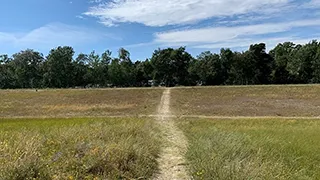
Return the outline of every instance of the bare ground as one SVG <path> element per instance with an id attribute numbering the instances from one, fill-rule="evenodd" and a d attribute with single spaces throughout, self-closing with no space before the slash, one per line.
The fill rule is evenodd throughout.
<path id="1" fill-rule="evenodd" d="M 158 114 L 156 117 L 157 122 L 163 133 L 165 137 L 166 141 L 164 144 L 162 151 L 158 160 L 160 172 L 154 179 L 161 180 L 166 180 L 170 179 L 171 180 L 190 179 L 187 173 L 185 166 L 185 162 L 184 155 L 186 151 L 187 147 L 187 140 L 182 131 L 177 128 L 174 122 L 171 117 L 170 106 L 170 89 L 166 89 L 163 93 L 160 104 L 158 108 Z"/>

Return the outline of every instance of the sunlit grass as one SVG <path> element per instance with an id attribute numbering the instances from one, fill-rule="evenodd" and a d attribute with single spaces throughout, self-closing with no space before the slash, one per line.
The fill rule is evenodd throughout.
<path id="1" fill-rule="evenodd" d="M 275 116 L 284 117 L 288 116 L 293 117 L 313 117 L 320 116 L 320 100 L 319 96 L 320 90 L 320 85 L 278 86 L 269 85 L 271 86 L 228 86 L 206 87 L 182 88 L 175 88 L 171 90 L 172 98 L 172 102 L 171 106 L 176 115 L 195 115 L 218 116 Z"/>
<path id="2" fill-rule="evenodd" d="M 204 120 L 198 119 L 196 120 L 183 120 L 179 121 L 179 125 L 185 133 L 189 141 L 189 147 L 186 155 L 191 173 L 194 179 L 316 179 L 320 177 L 320 138 L 319 134 L 320 130 L 320 121 L 316 120 L 289 120 L 273 119 L 255 120 L 251 119 L 245 120 Z"/>
<path id="3" fill-rule="evenodd" d="M 157 163 L 156 159 L 159 153 L 160 145 L 160 139 L 158 136 L 158 130 L 150 120 L 130 118 L 126 119 L 118 119 L 102 118 L 100 119 L 5 119 L 0 120 L 0 179 L 8 180 L 31 179 L 120 179 L 146 179 L 151 177 L 157 169 Z"/>
<path id="4" fill-rule="evenodd" d="M 68 117 L 102 117 L 107 116 L 128 115 L 133 116 L 141 114 L 152 114 L 156 109 L 162 94 L 163 89 L 141 89 L 138 88 L 134 89 L 48 89 L 36 91 L 37 90 L 0 90 L 0 117 L 4 117 L 8 118 L 15 117 L 59 117 L 63 118 Z"/>

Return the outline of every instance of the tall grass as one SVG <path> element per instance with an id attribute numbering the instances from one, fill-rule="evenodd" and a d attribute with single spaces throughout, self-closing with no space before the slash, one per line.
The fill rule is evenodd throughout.
<path id="1" fill-rule="evenodd" d="M 318 179 L 320 176 L 320 139 L 319 135 L 320 127 L 320 121 L 314 120 L 282 120 L 278 119 L 268 120 L 246 120 L 186 120 L 178 122 L 189 140 L 189 148 L 186 157 L 189 162 L 190 171 L 194 179 L 292 179 Z"/>
<path id="2" fill-rule="evenodd" d="M 8 180 L 41 179 L 130 179 L 146 179 L 152 176 L 157 168 L 157 164 L 156 159 L 159 153 L 160 140 L 157 134 L 158 130 L 148 119 L 114 119 L 102 118 L 100 119 L 55 119 L 29 120 L 25 119 L 15 120 L 0 120 L 0 179 Z"/>

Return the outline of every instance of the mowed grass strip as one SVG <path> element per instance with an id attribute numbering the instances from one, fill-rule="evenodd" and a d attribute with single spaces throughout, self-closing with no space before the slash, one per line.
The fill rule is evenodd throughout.
<path id="1" fill-rule="evenodd" d="M 156 159 L 159 154 L 161 141 L 158 135 L 158 130 L 154 125 L 152 120 L 129 118 L 123 119 L 99 118 L 93 119 L 80 119 L 4 119 L 0 120 L 0 179 L 6 180 L 35 179 L 70 179 L 147 179 L 151 177 L 157 169 L 157 163 Z"/>
<path id="2" fill-rule="evenodd" d="M 0 90 L 0 117 L 81 117 L 113 116 L 123 115 L 134 116 L 141 114 L 152 114 L 155 110 L 161 98 L 163 89 L 141 89 L 137 88 L 135 89 L 67 89 L 45 90 L 41 90 L 37 91 L 33 90 Z"/>
<path id="3" fill-rule="evenodd" d="M 239 120 L 224 120 L 186 119 L 177 122 L 182 129 L 190 142 L 186 156 L 189 165 L 190 173 L 194 179 L 219 179 L 223 180 L 232 179 L 294 179 L 318 179 L 320 176 L 320 138 L 319 134 L 320 130 L 320 121 L 316 120 L 292 120 L 270 119 L 259 120 L 255 119 Z"/>
<path id="4" fill-rule="evenodd" d="M 285 116 L 294 117 L 313 117 L 320 116 L 320 85 L 301 85 L 299 86 L 242 86 L 208 87 L 180 88 L 176 88 L 172 89 L 172 110 L 178 115 L 195 115 L 218 116 L 272 116 L 287 117 Z"/>

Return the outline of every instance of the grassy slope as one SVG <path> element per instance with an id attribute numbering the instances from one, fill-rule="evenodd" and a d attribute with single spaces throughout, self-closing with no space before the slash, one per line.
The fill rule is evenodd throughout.
<path id="1" fill-rule="evenodd" d="M 127 119 L 112 119 L 108 118 L 92 119 L 38 119 L 34 120 L 26 119 L 4 119 L 0 120 L 0 179 L 71 179 L 95 179 L 144 178 L 151 177 L 157 168 L 157 164 L 156 159 L 159 153 L 160 140 L 157 134 L 158 130 L 150 120 L 129 118 Z"/>
<path id="2" fill-rule="evenodd" d="M 296 116 L 300 117 L 305 116 L 311 117 L 312 116 L 320 116 L 320 100 L 319 96 L 320 92 L 320 85 L 313 85 L 311 86 L 308 85 L 304 86 L 242 86 L 234 87 L 230 86 L 222 87 L 201 87 L 181 89 L 177 88 L 172 90 L 172 107 L 176 114 L 177 115 L 197 115 L 220 116 Z"/>
<path id="3" fill-rule="evenodd" d="M 191 175 L 196 179 L 316 179 L 320 177 L 320 138 L 319 134 L 320 128 L 320 121 L 316 120 L 282 120 L 278 119 L 268 120 L 249 120 L 189 120 L 179 121 L 179 125 L 189 139 L 189 148 L 186 156 L 189 162 Z"/>
<path id="4" fill-rule="evenodd" d="M 61 90 L 41 90 L 37 92 L 33 90 L 0 90 L 0 117 L 81 117 L 124 115 L 128 115 L 132 116 L 140 114 L 152 114 L 156 109 L 161 97 L 163 89 L 113 89 L 81 90 L 63 89 Z"/>

